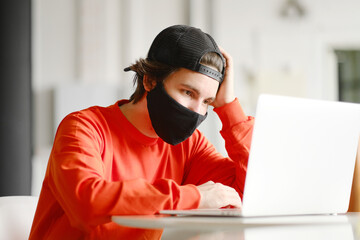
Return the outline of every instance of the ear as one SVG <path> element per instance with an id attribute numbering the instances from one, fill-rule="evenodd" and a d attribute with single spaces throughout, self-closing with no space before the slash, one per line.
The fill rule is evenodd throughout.
<path id="1" fill-rule="evenodd" d="M 146 75 L 144 75 L 143 78 L 143 83 L 144 89 L 148 92 L 150 92 L 156 85 L 156 81 L 151 79 Z"/>

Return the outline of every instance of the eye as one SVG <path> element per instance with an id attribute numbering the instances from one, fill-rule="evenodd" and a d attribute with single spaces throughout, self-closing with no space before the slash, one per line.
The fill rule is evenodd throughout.
<path id="1" fill-rule="evenodd" d="M 211 99 L 206 99 L 205 101 L 204 99 L 204 104 L 209 105 L 214 101 Z"/>
<path id="2" fill-rule="evenodd" d="M 187 90 L 183 90 L 186 95 L 192 97 L 193 97 L 193 95 L 192 91 Z"/>

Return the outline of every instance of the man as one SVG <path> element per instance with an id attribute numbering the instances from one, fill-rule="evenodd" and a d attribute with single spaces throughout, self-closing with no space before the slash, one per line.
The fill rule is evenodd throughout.
<path id="1" fill-rule="evenodd" d="M 122 100 L 106 108 L 94 107 L 70 114 L 59 125 L 50 157 L 31 232 L 30 239 L 159 239 L 162 231 L 126 228 L 111 222 L 111 215 L 142 214 L 155 214 L 163 209 L 218 208 L 229 206 L 241 207 L 241 200 L 244 184 L 253 123 L 253 118 L 245 115 L 233 92 L 233 65 L 231 57 L 223 50 L 219 49 L 212 37 L 198 29 L 182 25 L 175 25 L 164 30 L 154 39 L 146 59 L 141 59 L 124 70 L 137 72 L 133 83 L 137 84 L 136 90 L 129 100 Z M 229 158 L 225 158 L 218 153 L 210 142 L 196 128 L 206 117 L 210 104 L 219 116 L 223 125 L 221 133 L 224 138 Z"/>

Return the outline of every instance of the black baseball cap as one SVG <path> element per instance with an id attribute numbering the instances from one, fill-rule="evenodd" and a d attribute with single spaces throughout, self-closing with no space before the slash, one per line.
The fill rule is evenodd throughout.
<path id="1" fill-rule="evenodd" d="M 153 41 L 148 53 L 147 59 L 151 61 L 155 61 L 175 67 L 181 67 L 201 73 L 210 77 L 220 82 L 221 83 L 223 81 L 225 69 L 225 60 L 213 38 L 208 34 L 197 28 L 185 25 L 175 25 L 167 28 L 160 32 Z M 204 65 L 200 64 L 200 60 L 205 54 L 211 52 L 218 54 L 221 58 L 223 62 L 223 70 L 220 72 Z M 124 69 L 125 72 L 131 70 L 129 67 Z"/>

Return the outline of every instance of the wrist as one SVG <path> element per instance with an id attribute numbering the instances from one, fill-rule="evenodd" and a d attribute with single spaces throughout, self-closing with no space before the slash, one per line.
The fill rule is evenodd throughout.
<path id="1" fill-rule="evenodd" d="M 235 99 L 229 103 L 225 104 L 224 105 L 220 107 L 214 108 L 215 113 L 216 112 L 220 119 L 222 123 L 223 127 L 223 129 L 225 129 L 234 125 L 240 122 L 246 121 L 247 120 L 247 116 L 244 112 L 237 98 L 233 98 Z"/>
<path id="2" fill-rule="evenodd" d="M 228 97 L 227 97 L 223 99 L 219 100 L 217 99 L 216 103 L 213 104 L 214 109 L 215 108 L 218 108 L 223 107 L 223 106 L 232 102 L 236 99 L 234 96 L 230 96 Z"/>

